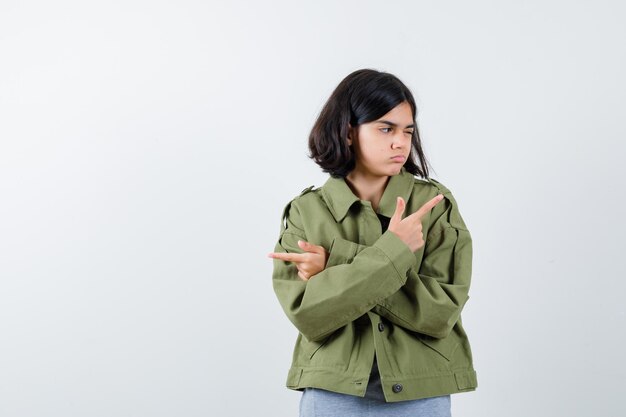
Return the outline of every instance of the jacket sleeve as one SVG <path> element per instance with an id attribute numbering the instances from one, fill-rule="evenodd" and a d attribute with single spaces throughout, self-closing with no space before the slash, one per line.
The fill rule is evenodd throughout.
<path id="1" fill-rule="evenodd" d="M 385 232 L 373 245 L 365 248 L 353 256 L 351 262 L 327 267 L 307 281 L 303 281 L 299 276 L 295 263 L 274 258 L 272 278 L 274 292 L 288 318 L 308 341 L 318 341 L 366 313 L 405 284 L 407 277 L 407 271 L 416 265 L 416 258 L 409 248 L 398 236 L 391 232 Z M 281 230 L 274 252 L 303 253 L 302 249 L 296 244 L 299 239 L 308 241 L 301 222 L 301 213 L 296 200 L 292 200 L 282 212 L 287 224 L 281 224 Z"/>
<path id="2" fill-rule="evenodd" d="M 460 214 L 456 201 L 447 188 L 444 193 L 445 200 L 433 210 L 434 221 L 430 228 L 425 242 L 424 253 L 418 272 L 410 270 L 405 284 L 395 293 L 373 306 L 373 311 L 394 323 L 407 329 L 437 338 L 446 337 L 455 325 L 465 304 L 468 300 L 472 266 L 472 243 L 471 236 Z M 368 247 L 344 239 L 336 238 L 331 245 L 327 266 L 350 262 L 355 255 L 360 253 Z"/>

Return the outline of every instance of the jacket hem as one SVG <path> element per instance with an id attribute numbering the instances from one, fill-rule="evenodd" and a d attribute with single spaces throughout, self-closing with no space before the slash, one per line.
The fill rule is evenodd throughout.
<path id="1" fill-rule="evenodd" d="M 398 402 L 465 392 L 474 391 L 478 387 L 476 371 L 472 368 L 453 370 L 448 373 L 440 375 L 399 377 L 397 378 L 383 377 L 383 391 L 387 402 Z M 286 387 L 293 390 L 302 391 L 307 387 L 318 388 L 354 396 L 364 397 L 369 379 L 369 372 L 357 375 L 350 375 L 327 368 L 313 368 L 293 367 L 289 370 Z M 399 392 L 395 392 L 392 387 L 397 384 L 401 384 L 403 389 Z"/>

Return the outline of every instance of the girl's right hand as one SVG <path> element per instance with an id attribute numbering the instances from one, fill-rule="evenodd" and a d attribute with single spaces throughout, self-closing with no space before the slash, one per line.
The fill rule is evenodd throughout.
<path id="1" fill-rule="evenodd" d="M 403 219 L 401 217 L 406 205 L 405 201 L 400 197 L 397 198 L 397 203 L 396 210 L 389 223 L 388 229 L 397 235 L 409 247 L 412 252 L 419 250 L 425 243 L 422 231 L 422 218 L 443 199 L 443 195 L 439 194 L 426 203 L 415 212 Z"/>
<path id="2" fill-rule="evenodd" d="M 322 246 L 313 244 L 302 240 L 298 240 L 298 246 L 306 252 L 302 253 L 293 253 L 273 252 L 268 254 L 268 257 L 278 259 L 295 263 L 298 270 L 298 275 L 302 280 L 307 281 L 315 275 L 325 269 L 330 253 Z"/>

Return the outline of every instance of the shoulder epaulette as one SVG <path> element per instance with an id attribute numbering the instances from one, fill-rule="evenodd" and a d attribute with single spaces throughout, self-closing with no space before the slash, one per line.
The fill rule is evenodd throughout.
<path id="1" fill-rule="evenodd" d="M 442 193 L 442 194 L 449 193 L 450 193 L 450 190 L 444 185 L 438 181 L 433 178 L 429 178 L 429 181 L 435 185 Z"/>
<path id="2" fill-rule="evenodd" d="M 301 191 L 301 193 L 296 197 L 295 197 L 286 204 L 283 210 L 281 217 L 282 218 L 281 225 L 281 233 L 285 230 L 287 225 L 285 220 L 291 205 L 294 200 L 299 197 L 311 191 L 314 187 L 314 185 L 307 187 Z"/>
<path id="3" fill-rule="evenodd" d="M 300 194 L 301 195 L 305 194 L 312 190 L 314 187 L 314 185 L 312 185 L 302 190 Z"/>

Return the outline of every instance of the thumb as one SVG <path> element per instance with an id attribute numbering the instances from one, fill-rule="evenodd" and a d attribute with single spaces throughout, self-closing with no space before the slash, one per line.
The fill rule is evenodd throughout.
<path id="1" fill-rule="evenodd" d="M 402 197 L 397 197 L 397 200 L 396 209 L 391 219 L 390 218 L 390 223 L 395 223 L 393 224 L 400 222 L 402 219 L 402 215 L 405 209 L 405 203 Z"/>
<path id="2" fill-rule="evenodd" d="M 300 240 L 298 240 L 298 244 L 300 248 L 307 252 L 313 252 L 315 251 L 314 248 L 315 245 L 313 245 L 310 243 L 306 241 Z"/>
<path id="3" fill-rule="evenodd" d="M 302 240 L 298 240 L 298 245 L 304 250 L 308 252 L 320 253 L 324 253 L 325 249 L 321 246 L 312 244 L 308 242 Z"/>

